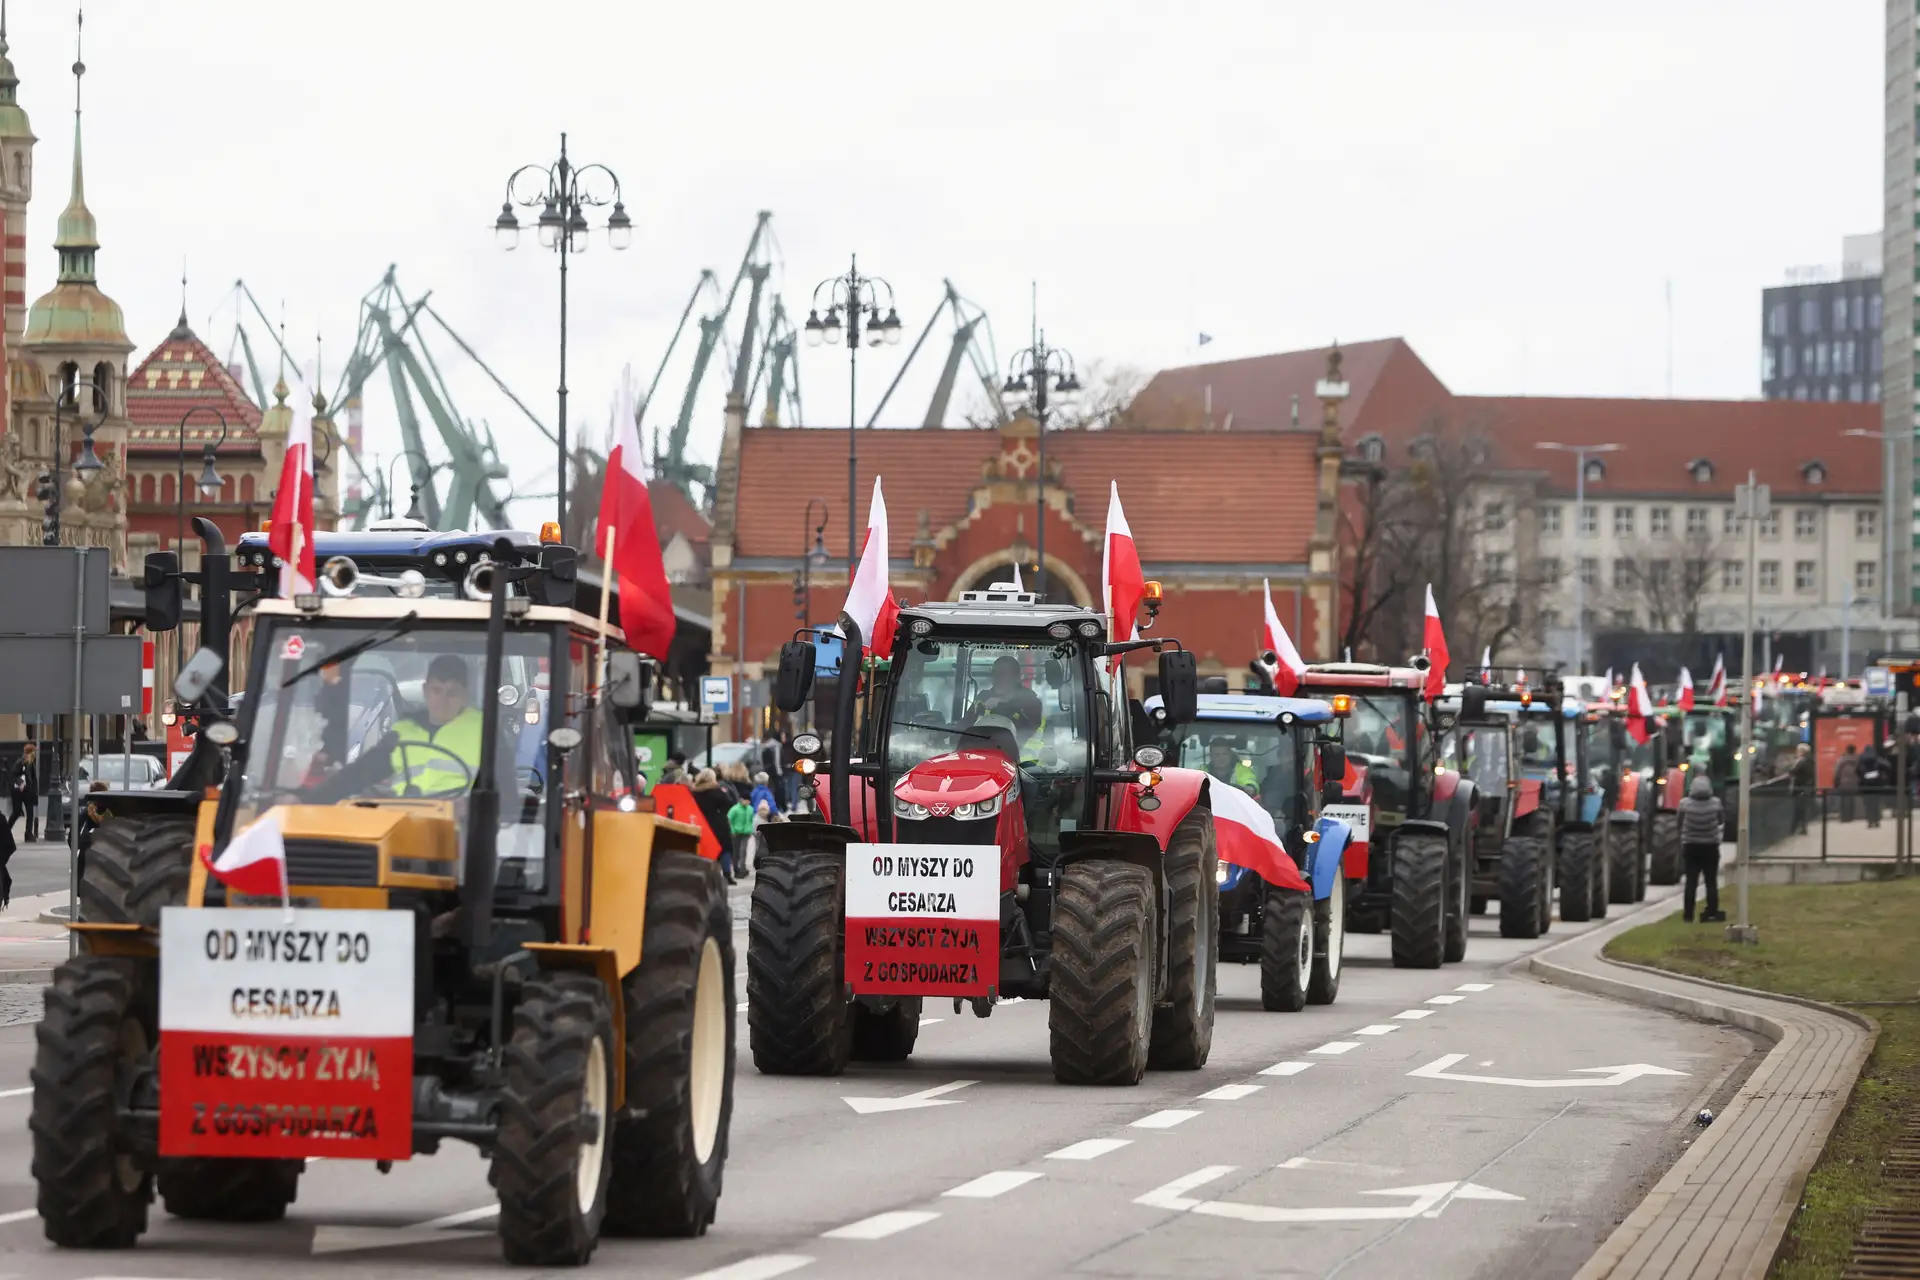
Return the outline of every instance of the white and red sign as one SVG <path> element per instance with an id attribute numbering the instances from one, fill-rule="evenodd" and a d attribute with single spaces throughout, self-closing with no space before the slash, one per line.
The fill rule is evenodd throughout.
<path id="1" fill-rule="evenodd" d="M 163 911 L 161 937 L 160 1046 L 161 1080 L 160 1154 L 166 1156 L 405 1159 L 411 1155 L 414 916 L 406 911 L 168 908 Z"/>
<path id="2" fill-rule="evenodd" d="M 150 639 L 142 642 L 142 714 L 150 716 L 153 709 L 153 696 L 155 673 L 155 645 Z"/>
<path id="3" fill-rule="evenodd" d="M 845 877 L 846 927 L 846 981 L 857 995 L 985 996 L 997 985 L 1000 948 L 999 913 L 1000 852 L 994 845 L 858 844 L 847 845 Z"/>

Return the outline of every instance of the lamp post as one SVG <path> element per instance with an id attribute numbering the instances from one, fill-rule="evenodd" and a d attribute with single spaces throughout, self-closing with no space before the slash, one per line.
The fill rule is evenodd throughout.
<path id="1" fill-rule="evenodd" d="M 803 327 L 809 346 L 841 342 L 843 331 L 849 356 L 848 553 L 849 583 L 858 557 L 857 430 L 857 354 L 864 328 L 869 345 L 896 344 L 901 340 L 901 322 L 894 307 L 892 287 L 885 280 L 858 272 L 857 257 L 851 257 L 848 273 L 822 281 L 814 290 L 813 306 Z M 885 290 L 886 308 L 882 317 L 878 291 Z M 823 292 L 826 296 L 827 310 L 824 319 L 819 312 Z"/>
<path id="2" fill-rule="evenodd" d="M 1755 618 L 1757 527 L 1770 511 L 1770 487 L 1757 485 L 1755 473 L 1750 470 L 1747 483 L 1736 487 L 1735 510 L 1737 519 L 1744 523 L 1746 539 L 1745 589 L 1746 613 L 1743 629 L 1742 672 L 1746 683 L 1742 698 L 1737 845 L 1737 919 L 1726 930 L 1727 941 L 1757 944 L 1758 936 L 1749 919 L 1749 868 L 1751 845 L 1751 789 L 1754 750 L 1754 688 L 1753 645 Z"/>
<path id="3" fill-rule="evenodd" d="M 383 491 L 385 519 L 393 519 L 394 464 L 405 459 L 418 458 L 423 465 L 423 470 L 416 474 L 410 466 L 410 478 L 417 474 L 429 479 L 441 468 L 441 464 L 435 464 L 419 451 L 408 449 L 388 461 L 385 475 L 386 485 Z M 425 523 L 419 501 L 420 483 L 415 479 L 411 484 L 411 499 L 406 518 L 418 522 Z"/>
<path id="4" fill-rule="evenodd" d="M 816 497 L 808 500 L 803 528 L 803 551 L 801 573 L 801 600 L 799 620 L 803 627 L 811 627 L 811 573 L 815 567 L 824 568 L 830 558 L 824 543 L 824 531 L 830 519 L 830 509 L 826 500 Z M 813 514 L 816 505 L 820 511 L 819 523 L 814 523 Z M 811 530 L 812 538 L 810 547 L 807 541 L 807 530 Z"/>
<path id="5" fill-rule="evenodd" d="M 1575 537 L 1584 512 L 1585 485 L 1589 463 L 1589 456 L 1617 452 L 1622 447 L 1614 443 L 1571 445 L 1548 441 L 1535 444 L 1538 449 L 1574 454 L 1576 461 Z M 1576 670 L 1585 671 L 1587 663 L 1585 627 L 1585 585 L 1577 554 L 1574 558 L 1574 585 L 1575 601 L 1574 614 L 1575 636 L 1574 661 Z"/>
<path id="6" fill-rule="evenodd" d="M 589 227 L 585 208 L 613 205 L 606 224 L 609 245 L 618 252 L 631 246 L 632 222 L 622 203 L 619 177 L 603 165 L 574 166 L 567 153 L 567 135 L 562 132 L 558 160 L 548 165 L 525 164 L 508 176 L 505 199 L 495 223 L 496 240 L 503 250 L 513 250 L 519 242 L 520 224 L 513 205 L 540 209 L 537 224 L 540 246 L 558 253 L 560 288 L 558 416 L 556 424 L 558 454 L 557 515 L 564 537 L 567 499 L 567 390 L 566 375 L 568 308 L 567 282 L 569 257 L 587 251 Z M 582 182 L 597 173 L 613 186 L 610 196 L 601 195 Z"/>
<path id="7" fill-rule="evenodd" d="M 183 561 L 185 554 L 186 497 L 185 472 L 187 453 L 187 425 L 196 414 L 211 414 L 220 421 L 221 431 L 218 440 L 203 446 L 203 468 L 195 484 L 202 499 L 211 500 L 221 493 L 224 482 L 215 465 L 217 451 L 227 440 L 230 428 L 222 412 L 213 406 L 203 405 L 190 408 L 183 414 L 179 424 L 179 450 L 177 472 L 177 501 L 178 507 L 176 543 Z"/>
<path id="8" fill-rule="evenodd" d="M 1030 347 L 1015 352 L 1010 361 L 1008 378 L 1000 390 L 1003 401 L 1011 410 L 1024 399 L 1037 424 L 1036 540 L 1036 591 L 1043 601 L 1047 594 L 1047 565 L 1045 557 L 1046 499 L 1046 437 L 1051 394 L 1068 404 L 1082 391 L 1072 356 L 1063 349 L 1048 346 L 1036 322 Z"/>
<path id="9" fill-rule="evenodd" d="M 43 545 L 58 546 L 60 541 L 62 489 L 61 473 L 64 467 L 66 450 L 62 420 L 63 409 L 72 407 L 78 417 L 78 390 L 83 387 L 93 390 L 103 406 L 107 404 L 105 393 L 90 381 L 75 378 L 55 401 L 53 426 L 54 444 L 51 487 L 43 530 Z M 83 422 L 83 448 L 72 466 L 76 476 L 83 478 L 99 471 L 104 465 L 97 454 L 93 433 L 109 414 L 104 406 L 95 420 L 89 423 Z"/>

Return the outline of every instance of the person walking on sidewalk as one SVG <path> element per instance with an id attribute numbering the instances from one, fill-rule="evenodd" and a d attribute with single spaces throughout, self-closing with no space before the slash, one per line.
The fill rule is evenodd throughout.
<path id="1" fill-rule="evenodd" d="M 1816 781 L 1816 768 L 1809 744 L 1801 743 L 1796 745 L 1796 755 L 1789 772 L 1792 801 L 1793 834 L 1807 833 Z"/>
<path id="2" fill-rule="evenodd" d="M 1840 822 L 1849 823 L 1855 819 L 1862 782 L 1860 761 L 1855 744 L 1848 743 L 1840 761 L 1835 765 L 1833 785 L 1840 794 Z"/>
<path id="3" fill-rule="evenodd" d="M 1697 882 L 1705 878 L 1705 910 L 1701 917 L 1703 922 L 1723 921 L 1726 916 L 1719 910 L 1717 878 L 1725 816 L 1724 804 L 1713 792 L 1711 782 L 1703 775 L 1695 775 L 1689 793 L 1680 803 L 1678 809 L 1684 866 L 1683 919 L 1688 922 L 1694 921 Z"/>
<path id="4" fill-rule="evenodd" d="M 1877 746 L 1871 743 L 1861 752 L 1859 768 L 1863 804 L 1867 827 L 1873 829 L 1881 826 L 1883 795 L 1891 786 L 1892 775 Z"/>
<path id="5" fill-rule="evenodd" d="M 755 825 L 754 808 L 744 798 L 736 800 L 726 813 L 731 835 L 732 856 L 725 868 L 729 884 L 737 881 L 738 875 L 745 874 L 748 869 L 749 852 Z"/>
<path id="6" fill-rule="evenodd" d="M 39 775 L 36 743 L 27 742 L 8 779 L 8 788 L 10 795 L 9 826 L 24 815 L 27 821 L 21 841 L 29 843 L 39 839 L 38 787 Z"/>

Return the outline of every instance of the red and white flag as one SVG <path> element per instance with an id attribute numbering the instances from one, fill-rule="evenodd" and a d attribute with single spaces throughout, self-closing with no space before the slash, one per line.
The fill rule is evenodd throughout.
<path id="1" fill-rule="evenodd" d="M 1695 692 L 1694 683 L 1688 668 L 1683 665 L 1680 672 L 1677 690 L 1677 704 L 1683 711 L 1691 711 L 1695 705 Z"/>
<path id="2" fill-rule="evenodd" d="M 1724 664 L 1724 655 L 1718 655 L 1709 683 L 1708 696 L 1712 706 L 1726 706 L 1729 702 L 1728 682 Z"/>
<path id="3" fill-rule="evenodd" d="M 1432 700 L 1443 695 L 1450 657 L 1431 585 L 1426 590 L 1423 645 L 1430 665 L 1427 672 L 1423 690 L 1425 698 Z"/>
<path id="4" fill-rule="evenodd" d="M 224 851 L 215 859 L 210 843 L 201 845 L 198 852 L 209 873 L 229 889 L 251 897 L 279 897 L 286 903 L 288 892 L 286 853 L 278 815 L 270 810 L 265 816 L 232 837 Z"/>
<path id="5" fill-rule="evenodd" d="M 1220 861 L 1248 868 L 1274 886 L 1309 892 L 1310 887 L 1283 846 L 1270 813 L 1238 787 L 1216 781 L 1209 788 L 1216 833 L 1217 852 Z"/>
<path id="6" fill-rule="evenodd" d="M 1298 688 L 1306 665 L 1277 615 L 1271 594 L 1270 583 L 1263 580 L 1264 602 L 1263 643 L 1263 665 L 1267 666 L 1274 683 L 1275 691 L 1279 696 L 1292 696 Z"/>
<path id="7" fill-rule="evenodd" d="M 1492 671 L 1491 650 L 1490 645 L 1484 648 L 1480 672 L 1481 682 L 1488 685 L 1492 684 Z"/>
<path id="8" fill-rule="evenodd" d="M 603 563 L 602 572 L 614 576 L 619 594 L 620 624 L 631 649 L 663 660 L 669 652 L 677 627 L 645 473 L 645 456 L 637 432 L 631 370 L 623 369 L 616 400 L 614 441 L 603 474 L 595 553 L 605 561 L 608 557 L 608 538 L 613 540 L 611 563 Z"/>
<path id="9" fill-rule="evenodd" d="M 897 624 L 898 606 L 890 591 L 888 575 L 889 544 L 887 515 L 880 479 L 877 475 L 873 487 L 866 538 L 843 609 L 848 618 L 860 629 L 864 651 L 869 654 L 888 654 L 891 650 Z"/>
<path id="10" fill-rule="evenodd" d="M 1024 588 L 1020 565 L 1016 562 L 1013 566 L 1013 589 L 1017 592 L 1024 592 Z"/>
<path id="11" fill-rule="evenodd" d="M 1627 729 L 1637 742 L 1645 743 L 1649 736 L 1649 721 L 1654 711 L 1650 694 L 1637 662 L 1632 667 L 1627 700 Z"/>
<path id="12" fill-rule="evenodd" d="M 281 598 L 315 592 L 317 579 L 313 541 L 315 528 L 313 512 L 314 496 L 313 423 L 312 408 L 296 396 L 279 480 L 270 517 L 268 545 L 281 562 L 278 591 Z"/>
<path id="13" fill-rule="evenodd" d="M 1116 482 L 1110 482 L 1110 498 L 1103 555 L 1102 586 L 1102 602 L 1108 614 L 1110 637 L 1117 640 L 1131 637 L 1135 633 L 1137 613 L 1145 595 L 1145 577 L 1135 542 L 1121 505 Z"/>

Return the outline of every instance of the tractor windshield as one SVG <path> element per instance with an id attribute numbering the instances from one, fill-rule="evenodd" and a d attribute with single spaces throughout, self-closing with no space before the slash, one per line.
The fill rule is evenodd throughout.
<path id="1" fill-rule="evenodd" d="M 1374 761 L 1404 766 L 1407 762 L 1409 745 L 1414 737 L 1410 721 L 1411 705 L 1408 699 L 1389 694 L 1369 695 L 1355 695 L 1353 709 L 1344 729 L 1344 741 L 1349 751 L 1372 757 Z"/>
<path id="2" fill-rule="evenodd" d="M 1520 773 L 1530 777 L 1549 777 L 1556 771 L 1558 763 L 1556 745 L 1557 726 L 1550 722 L 1544 722 L 1544 717 L 1522 720 L 1517 733 L 1517 743 Z"/>
<path id="3" fill-rule="evenodd" d="M 1483 793 L 1505 794 L 1509 778 L 1509 739 L 1505 726 L 1485 725 L 1464 725 L 1450 731 L 1442 743 L 1442 760 L 1476 783 Z"/>
<path id="4" fill-rule="evenodd" d="M 347 801 L 413 798 L 450 801 L 461 837 L 480 755 L 485 626 L 414 624 L 321 618 L 282 618 L 256 635 L 261 649 L 246 706 L 249 748 L 234 825 L 237 830 L 276 804 L 333 804 Z M 508 630 L 501 686 L 492 693 L 501 703 L 497 782 L 501 795 L 501 857 L 538 860 L 544 848 L 544 787 L 536 768 L 516 768 L 520 735 L 541 704 L 533 695 L 537 674 L 553 652 L 550 630 Z M 338 665 L 327 665 L 327 657 L 357 649 Z"/>
<path id="5" fill-rule="evenodd" d="M 1283 823 L 1292 820 L 1291 807 L 1299 793 L 1298 747 L 1293 732 L 1271 723 L 1225 721 L 1185 726 L 1178 741 L 1177 765 L 1207 772 L 1214 780 L 1237 786 L 1255 798 L 1263 808 Z"/>

